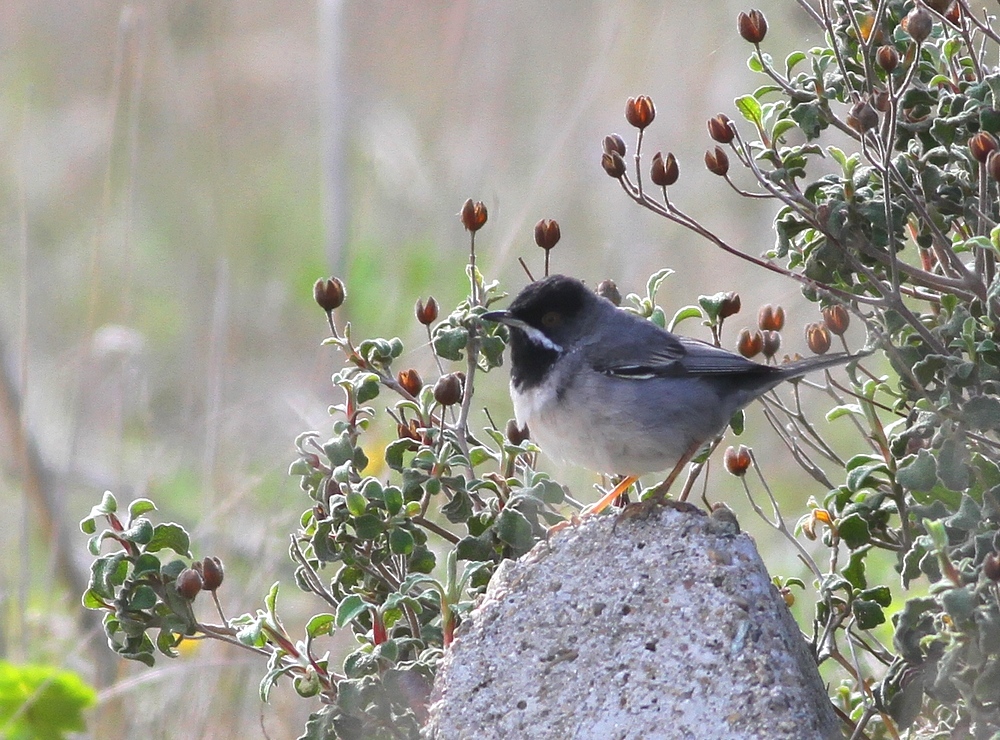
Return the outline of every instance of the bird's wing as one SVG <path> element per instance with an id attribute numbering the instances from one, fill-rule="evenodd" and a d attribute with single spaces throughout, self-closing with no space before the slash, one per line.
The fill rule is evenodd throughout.
<path id="1" fill-rule="evenodd" d="M 588 347 L 591 363 L 595 370 L 608 375 L 637 378 L 652 377 L 679 377 L 695 375 L 718 375 L 748 373 L 768 373 L 774 371 L 774 367 L 753 362 L 739 355 L 698 340 L 677 336 L 663 330 L 646 320 L 623 314 L 629 318 L 629 322 L 615 321 L 614 331 L 605 331 L 601 339 Z"/>

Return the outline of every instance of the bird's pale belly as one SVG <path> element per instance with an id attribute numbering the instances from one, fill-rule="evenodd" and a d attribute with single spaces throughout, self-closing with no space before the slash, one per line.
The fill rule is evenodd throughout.
<path id="1" fill-rule="evenodd" d="M 693 444 L 700 443 L 722 429 L 729 417 L 692 408 L 690 395 L 685 394 L 684 383 L 673 380 L 673 390 L 680 393 L 659 394 L 660 401 L 655 408 L 647 404 L 636 407 L 632 389 L 618 394 L 625 386 L 602 384 L 611 394 L 597 403 L 570 403 L 565 397 L 557 402 L 554 392 L 539 387 L 520 393 L 512 391 L 516 419 L 520 426 L 529 428 L 532 440 L 548 455 L 598 472 L 628 475 L 639 475 L 671 469 Z M 585 400 L 587 396 L 585 388 L 582 395 L 568 394 Z"/>

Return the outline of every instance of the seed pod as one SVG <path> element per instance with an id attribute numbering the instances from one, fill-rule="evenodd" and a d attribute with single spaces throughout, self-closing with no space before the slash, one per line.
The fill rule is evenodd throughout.
<path id="1" fill-rule="evenodd" d="M 878 125 L 878 115 L 868 99 L 862 99 L 853 105 L 848 114 L 846 120 L 848 124 L 859 133 L 864 133 Z"/>
<path id="2" fill-rule="evenodd" d="M 717 146 L 712 150 L 707 151 L 705 155 L 705 164 L 708 170 L 714 174 L 721 176 L 727 175 L 729 168 L 729 157 L 721 147 Z"/>
<path id="3" fill-rule="evenodd" d="M 346 291 L 343 282 L 335 277 L 324 279 L 318 279 L 314 285 L 313 291 L 314 295 L 314 299 L 321 308 L 328 313 L 333 311 L 343 304 L 346 297 Z"/>
<path id="4" fill-rule="evenodd" d="M 621 306 L 622 297 L 615 282 L 609 279 L 605 279 L 599 283 L 595 291 L 596 294 L 608 300 L 616 306 Z"/>
<path id="5" fill-rule="evenodd" d="M 745 475 L 751 463 L 751 457 L 749 449 L 741 444 L 738 449 L 730 446 L 726 450 L 724 454 L 724 463 L 727 471 L 734 476 L 741 477 Z"/>
<path id="6" fill-rule="evenodd" d="M 449 406 L 459 402 L 462 398 L 463 390 L 463 383 L 458 373 L 450 373 L 440 377 L 434 386 L 433 393 L 436 401 L 443 406 Z"/>
<path id="7" fill-rule="evenodd" d="M 624 157 L 626 153 L 626 145 L 622 137 L 616 133 L 608 135 L 604 138 L 603 147 L 604 152 L 610 154 L 616 151 L 620 156 Z"/>
<path id="8" fill-rule="evenodd" d="M 488 216 L 486 206 L 480 201 L 475 201 L 468 199 L 464 204 L 460 213 L 460 218 L 462 223 L 467 230 L 474 233 L 484 226 Z"/>
<path id="9" fill-rule="evenodd" d="M 986 131 L 980 131 L 969 138 L 969 148 L 972 155 L 978 162 L 985 163 L 991 153 L 997 150 L 998 146 L 997 140 L 993 135 Z"/>
<path id="10" fill-rule="evenodd" d="M 779 351 L 781 343 L 781 334 L 776 330 L 766 330 L 762 332 L 762 352 L 767 359 L 770 359 Z"/>
<path id="11" fill-rule="evenodd" d="M 729 144 L 735 139 L 735 132 L 732 127 L 731 119 L 727 116 L 721 113 L 716 116 L 708 120 L 707 125 L 710 136 L 713 140 L 720 144 Z"/>
<path id="12" fill-rule="evenodd" d="M 652 158 L 650 170 L 650 178 L 655 185 L 662 187 L 667 187 L 674 184 L 677 180 L 679 175 L 679 169 L 675 158 L 672 153 L 668 153 L 665 158 L 659 151 Z"/>
<path id="13" fill-rule="evenodd" d="M 543 219 L 536 224 L 534 231 L 534 238 L 537 245 L 546 251 L 551 250 L 558 242 L 561 236 L 559 224 L 555 220 Z"/>
<path id="14" fill-rule="evenodd" d="M 763 345 L 763 338 L 760 331 L 754 331 L 752 334 L 748 328 L 743 328 L 738 335 L 737 348 L 738 352 L 743 356 L 747 358 L 752 358 L 761 352 Z"/>
<path id="15" fill-rule="evenodd" d="M 812 352 L 818 355 L 823 355 L 830 349 L 831 341 L 830 332 L 824 324 L 818 322 L 808 324 L 805 329 L 807 344 Z"/>
<path id="16" fill-rule="evenodd" d="M 879 48 L 876 53 L 876 58 L 879 65 L 886 73 L 891 73 L 897 67 L 899 60 L 899 54 L 895 47 L 891 45 L 884 45 Z"/>
<path id="17" fill-rule="evenodd" d="M 725 319 L 738 313 L 741 308 L 741 299 L 738 293 L 734 292 L 728 292 L 720 302 L 718 315 L 720 319 Z"/>
<path id="18" fill-rule="evenodd" d="M 989 175 L 995 180 L 1000 181 L 1000 151 L 994 151 L 989 154 L 986 163 L 986 169 Z"/>
<path id="19" fill-rule="evenodd" d="M 506 426 L 505 433 L 508 441 L 513 445 L 519 445 L 524 441 L 529 439 L 529 432 L 527 427 L 523 428 L 520 428 L 515 419 L 510 419 Z"/>
<path id="20" fill-rule="evenodd" d="M 823 309 L 822 312 L 824 323 L 830 332 L 838 336 L 843 336 L 849 326 L 850 320 L 850 315 L 844 306 L 839 304 L 834 304 Z"/>
<path id="21" fill-rule="evenodd" d="M 418 321 L 427 327 L 437 319 L 439 310 L 437 301 L 431 295 L 425 305 L 419 298 L 415 305 L 415 314 Z"/>
<path id="22" fill-rule="evenodd" d="M 412 396 L 416 397 L 420 392 L 423 386 L 423 382 L 418 373 L 415 369 L 410 368 L 405 370 L 399 371 L 397 375 L 397 380 L 402 387 Z"/>
<path id="23" fill-rule="evenodd" d="M 758 325 L 760 329 L 765 330 L 780 331 L 784 325 L 785 315 L 782 306 L 773 306 L 770 304 L 766 304 L 759 309 L 758 318 Z"/>
<path id="24" fill-rule="evenodd" d="M 1000 556 L 995 552 L 987 554 L 983 562 L 983 572 L 986 577 L 995 582 L 1000 581 Z"/>
<path id="25" fill-rule="evenodd" d="M 930 35 L 933 29 L 933 17 L 919 2 L 903 19 L 901 24 L 904 30 L 919 44 L 926 40 Z"/>
<path id="26" fill-rule="evenodd" d="M 629 98 L 626 104 L 625 111 L 625 117 L 629 124 L 641 130 L 651 124 L 655 117 L 655 108 L 652 101 L 648 96 L 643 95 L 635 98 Z"/>
<path id="27" fill-rule="evenodd" d="M 217 590 L 222 584 L 224 577 L 224 569 L 220 559 L 217 557 L 205 557 L 202 562 L 202 584 L 204 589 L 211 592 Z"/>
<path id="28" fill-rule="evenodd" d="M 760 10 L 753 9 L 748 12 L 740 12 L 738 16 L 738 29 L 742 38 L 747 41 L 756 45 L 761 43 L 765 38 L 767 31 L 767 25 L 766 18 Z"/>
<path id="29" fill-rule="evenodd" d="M 616 179 L 620 179 L 626 174 L 626 166 L 623 157 L 615 151 L 609 153 L 605 152 L 602 156 L 601 165 L 608 175 Z"/>
<path id="30" fill-rule="evenodd" d="M 201 574 L 196 570 L 192 568 L 186 568 L 179 573 L 175 582 L 175 587 L 178 593 L 185 599 L 189 601 L 193 600 L 202 589 L 203 585 L 203 580 Z"/>

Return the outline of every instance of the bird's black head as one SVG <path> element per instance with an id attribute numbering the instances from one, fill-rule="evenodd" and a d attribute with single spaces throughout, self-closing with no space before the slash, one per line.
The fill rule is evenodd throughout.
<path id="1" fill-rule="evenodd" d="M 507 324 L 511 330 L 511 372 L 514 385 L 530 387 L 540 382 L 557 359 L 572 348 L 587 333 L 590 322 L 598 312 L 592 309 L 602 301 L 579 280 L 561 275 L 552 275 L 529 285 L 517 296 L 506 311 L 491 312 L 483 317 Z"/>

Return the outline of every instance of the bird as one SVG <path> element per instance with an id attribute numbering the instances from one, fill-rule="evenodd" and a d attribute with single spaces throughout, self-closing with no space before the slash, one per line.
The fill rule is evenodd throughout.
<path id="1" fill-rule="evenodd" d="M 621 483 L 586 512 L 597 513 L 617 499 L 641 475 L 669 470 L 669 475 L 647 502 L 666 504 L 669 487 L 702 445 L 723 431 L 734 413 L 783 382 L 811 372 L 847 363 L 861 355 L 837 353 L 775 365 L 758 363 L 709 343 L 674 334 L 594 293 L 576 278 L 554 274 L 527 285 L 504 310 L 485 312 L 482 319 L 507 325 L 510 336 L 510 390 L 516 422 L 547 455 L 600 473 L 625 476 Z"/>

